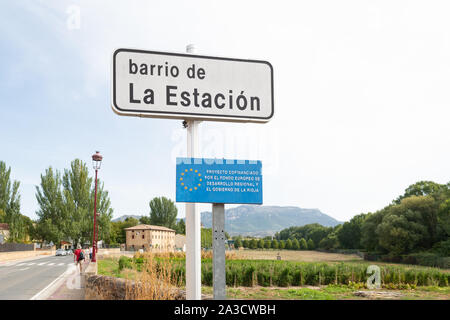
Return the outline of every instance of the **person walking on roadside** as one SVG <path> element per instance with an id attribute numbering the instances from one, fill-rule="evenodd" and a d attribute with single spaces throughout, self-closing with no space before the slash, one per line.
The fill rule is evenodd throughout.
<path id="1" fill-rule="evenodd" d="M 79 244 L 78 243 L 77 248 L 74 253 L 74 259 L 75 265 L 79 265 L 80 271 L 80 275 L 82 272 L 82 262 L 84 259 L 84 254 L 81 248 L 81 245 Z"/>
<path id="2" fill-rule="evenodd" d="M 94 248 L 90 247 L 89 252 L 89 258 L 91 262 L 92 259 L 93 249 Z"/>

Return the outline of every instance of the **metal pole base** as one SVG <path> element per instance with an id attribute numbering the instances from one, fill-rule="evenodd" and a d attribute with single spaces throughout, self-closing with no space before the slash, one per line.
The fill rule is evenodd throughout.
<path id="1" fill-rule="evenodd" d="M 213 244 L 213 292 L 214 300 L 222 300 L 226 299 L 226 286 L 225 263 L 225 229 L 224 204 L 213 204 L 212 210 L 213 220 L 212 240 Z"/>

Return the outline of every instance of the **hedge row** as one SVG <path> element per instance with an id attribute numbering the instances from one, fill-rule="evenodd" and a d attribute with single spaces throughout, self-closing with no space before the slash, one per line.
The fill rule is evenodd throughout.
<path id="1" fill-rule="evenodd" d="M 338 284 L 365 283 L 370 275 L 366 274 L 369 263 L 339 263 L 335 264 L 317 263 L 308 263 L 288 261 L 256 260 L 231 260 L 226 262 L 226 286 L 280 286 L 280 287 L 310 285 L 315 286 L 319 285 Z M 379 266 L 381 271 L 381 282 L 384 286 L 392 284 L 407 284 L 419 286 L 448 286 L 450 281 L 450 273 L 446 273 L 437 269 L 427 268 L 395 266 Z M 185 260 L 181 259 L 171 260 L 171 273 L 185 285 Z M 204 259 L 202 263 L 202 285 L 212 286 L 213 279 L 212 264 L 211 259 Z M 137 266 L 140 271 L 143 262 L 142 257 L 134 261 L 130 258 L 122 257 L 119 262 L 119 268 Z M 162 259 L 155 259 L 157 269 L 161 268 Z"/>
<path id="2" fill-rule="evenodd" d="M 382 255 L 384 254 L 366 253 L 364 255 L 364 259 L 368 261 L 378 261 L 416 265 L 448 269 L 450 268 L 450 257 L 443 257 L 438 254 L 433 253 L 429 252 L 422 252 L 420 253 L 413 253 L 406 255 L 398 256 Z"/>

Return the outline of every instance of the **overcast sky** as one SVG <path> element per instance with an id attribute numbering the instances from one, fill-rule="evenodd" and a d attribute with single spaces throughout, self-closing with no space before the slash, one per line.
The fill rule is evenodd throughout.
<path id="1" fill-rule="evenodd" d="M 91 156 L 97 149 L 105 156 L 99 175 L 110 194 L 115 217 L 125 214 L 149 214 L 148 201 L 156 196 L 167 196 L 175 200 L 175 156 L 185 156 L 186 133 L 179 120 L 145 119 L 118 116 L 111 110 L 111 56 L 115 48 L 134 48 L 172 52 L 185 52 L 186 44 L 195 43 L 198 54 L 270 61 L 274 69 L 275 99 L 275 115 L 268 124 L 238 124 L 202 122 L 200 135 L 202 156 L 263 160 L 264 205 L 283 205 L 316 208 L 343 222 L 356 214 L 380 209 L 402 193 L 407 186 L 419 180 L 432 180 L 441 184 L 450 181 L 450 3 L 446 1 L 210 1 L 73 1 L 0 0 L 0 159 L 12 168 L 12 177 L 21 182 L 21 211 L 35 220 L 37 207 L 34 187 L 40 183 L 40 175 L 50 166 L 62 170 L 69 167 L 72 159 L 79 158 L 91 165 Z M 179 216 L 184 217 L 184 204 L 179 203 Z M 210 205 L 202 205 L 201 210 L 210 210 Z"/>

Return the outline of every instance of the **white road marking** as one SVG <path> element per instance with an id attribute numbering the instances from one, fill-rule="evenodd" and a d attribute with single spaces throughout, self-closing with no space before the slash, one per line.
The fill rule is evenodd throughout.
<path id="1" fill-rule="evenodd" d="M 27 263 L 21 263 L 16 266 L 22 266 L 26 264 Z"/>
<path id="2" fill-rule="evenodd" d="M 40 266 L 45 264 L 49 262 L 44 262 L 42 263 L 37 264 Z"/>
<path id="3" fill-rule="evenodd" d="M 64 279 L 67 275 L 73 271 L 73 268 L 68 268 L 67 270 L 58 277 L 42 290 L 32 297 L 30 300 L 40 300 L 40 298 L 45 298 L 46 289 L 47 290 L 52 286 L 58 282 Z M 48 293 L 47 294 L 48 296 Z M 42 296 L 44 297 L 41 297 Z"/>
<path id="4" fill-rule="evenodd" d="M 58 266 L 66 265 L 65 264 L 65 263 L 59 263 Z"/>
<path id="5" fill-rule="evenodd" d="M 30 263 L 26 264 L 30 266 L 31 265 L 33 265 L 37 263 Z"/>
<path id="6" fill-rule="evenodd" d="M 51 263 L 47 265 L 52 266 L 56 263 Z"/>
<path id="7" fill-rule="evenodd" d="M 9 266 L 13 266 L 17 263 L 11 262 L 9 263 L 5 263 L 4 265 L 0 265 L 3 266 L 8 267 Z"/>
<path id="8" fill-rule="evenodd" d="M 27 267 L 26 268 L 20 269 L 18 270 L 23 271 L 31 268 Z"/>

